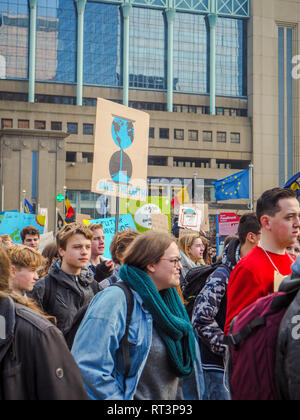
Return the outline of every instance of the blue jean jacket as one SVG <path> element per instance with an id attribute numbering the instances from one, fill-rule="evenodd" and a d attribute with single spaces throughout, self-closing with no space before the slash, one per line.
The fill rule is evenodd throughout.
<path id="1" fill-rule="evenodd" d="M 132 400 L 149 354 L 152 341 L 153 320 L 151 315 L 143 306 L 143 302 L 140 296 L 134 291 L 134 307 L 129 332 L 129 342 L 135 345 L 130 347 L 130 354 L 131 368 L 126 381 L 126 390 L 124 390 L 124 366 L 121 349 L 119 344 L 125 333 L 127 308 L 125 293 L 118 287 L 110 287 L 95 296 L 89 307 L 75 338 L 72 353 L 79 367 L 89 398 L 95 400 Z"/>

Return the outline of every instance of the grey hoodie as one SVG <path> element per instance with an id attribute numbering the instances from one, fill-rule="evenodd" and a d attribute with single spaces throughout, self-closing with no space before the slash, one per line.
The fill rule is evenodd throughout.
<path id="1" fill-rule="evenodd" d="M 45 312 L 44 299 L 47 281 L 56 281 L 56 294 L 53 307 L 48 308 L 48 314 L 56 317 L 57 322 L 57 326 L 64 334 L 70 328 L 79 309 L 89 304 L 97 291 L 100 291 L 98 283 L 94 279 L 92 271 L 88 269 L 82 269 L 79 276 L 70 275 L 61 270 L 61 261 L 56 261 L 52 266 L 48 275 L 38 281 L 30 295 L 39 305 Z"/>

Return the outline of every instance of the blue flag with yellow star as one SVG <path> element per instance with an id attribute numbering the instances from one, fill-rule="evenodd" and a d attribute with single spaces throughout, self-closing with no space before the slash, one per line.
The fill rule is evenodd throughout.
<path id="1" fill-rule="evenodd" d="M 215 189 L 215 193 L 216 201 L 221 201 L 233 199 L 250 199 L 250 183 L 249 179 L 250 171 L 248 168 L 247 170 L 237 173 L 225 178 L 213 182 Z"/>

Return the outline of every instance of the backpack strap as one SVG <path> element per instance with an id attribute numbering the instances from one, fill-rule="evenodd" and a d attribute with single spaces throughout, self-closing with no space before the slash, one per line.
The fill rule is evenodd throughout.
<path id="1" fill-rule="evenodd" d="M 250 336 L 255 329 L 266 325 L 266 318 L 264 317 L 260 317 L 255 319 L 243 328 L 241 331 L 234 335 L 231 333 L 227 337 L 224 338 L 224 344 L 231 345 L 235 346 L 233 347 L 238 347 L 244 340 Z M 231 332 L 232 332 L 233 327 L 234 325 L 235 319 L 234 319 L 231 325 Z"/>
<path id="2" fill-rule="evenodd" d="M 42 302 L 43 310 L 49 315 L 53 315 L 49 313 L 49 310 L 53 310 L 55 303 L 57 291 L 57 281 L 53 276 L 49 275 L 45 277 L 45 288 L 44 292 L 43 303 Z"/>
<path id="3" fill-rule="evenodd" d="M 122 282 L 118 282 L 110 286 L 113 287 L 118 287 L 122 289 L 125 294 L 126 298 L 127 307 L 126 326 L 125 333 L 120 343 L 122 351 L 124 362 L 124 390 L 126 390 L 126 379 L 129 375 L 130 370 L 131 366 L 130 357 L 129 347 L 134 345 L 128 341 L 129 335 L 129 329 L 133 311 L 134 307 L 134 297 L 132 292 L 130 288 L 126 283 Z"/>

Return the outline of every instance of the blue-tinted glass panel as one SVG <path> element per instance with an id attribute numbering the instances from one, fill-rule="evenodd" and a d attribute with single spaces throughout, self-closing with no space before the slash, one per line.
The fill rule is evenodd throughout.
<path id="1" fill-rule="evenodd" d="M 208 38 L 205 17 L 201 15 L 188 14 L 182 13 L 176 13 L 174 25 L 174 90 L 180 92 L 204 94 L 208 92 L 207 67 L 208 62 L 207 57 L 208 52 L 207 48 Z"/>
<path id="2" fill-rule="evenodd" d="M 40 81 L 50 81 L 66 83 L 76 83 L 77 20 L 77 14 L 74 0 L 39 0 L 37 11 L 37 39 L 36 62 L 36 78 Z"/>
<path id="3" fill-rule="evenodd" d="M 92 3 L 87 2 L 85 14 L 84 49 L 84 84 L 88 84 L 106 86 L 120 86 L 121 60 L 121 19 L 119 6 L 106 4 Z"/>
<path id="4" fill-rule="evenodd" d="M 137 8 L 133 7 L 130 19 L 130 42 L 129 75 L 129 83 L 130 87 L 135 88 L 162 90 L 166 89 L 165 64 L 166 57 L 165 40 L 165 25 L 163 11 L 149 9 Z"/>
<path id="5" fill-rule="evenodd" d="M 29 25 L 29 15 L 28 0 L 1 0 L 0 3 L 0 79 L 28 79 L 28 47 Z"/>
<path id="6" fill-rule="evenodd" d="M 278 99 L 279 113 L 278 126 L 279 136 L 278 140 L 279 146 L 278 145 L 279 153 L 279 185 L 282 186 L 285 184 L 285 64 L 284 60 L 285 52 L 285 43 L 284 28 L 280 27 L 278 29 Z"/>
<path id="7" fill-rule="evenodd" d="M 243 20 L 224 18 L 217 18 L 216 33 L 216 91 L 217 95 L 231 96 L 235 96 L 239 97 L 243 96 L 247 96 L 247 39 L 246 24 Z"/>

